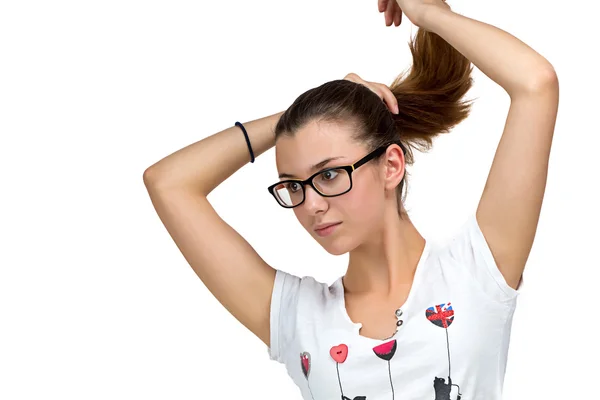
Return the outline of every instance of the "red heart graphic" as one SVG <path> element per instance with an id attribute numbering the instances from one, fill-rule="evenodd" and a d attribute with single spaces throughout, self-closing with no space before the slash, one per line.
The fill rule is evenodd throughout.
<path id="1" fill-rule="evenodd" d="M 308 378 L 310 371 L 310 353 L 306 352 L 304 352 L 300 354 L 302 369 L 305 376 L 308 380 Z"/>
<path id="2" fill-rule="evenodd" d="M 348 349 L 347 345 L 343 344 L 341 344 L 337 346 L 333 346 L 330 350 L 330 354 L 333 359 L 338 363 L 342 363 L 346 360 L 348 353 Z"/>

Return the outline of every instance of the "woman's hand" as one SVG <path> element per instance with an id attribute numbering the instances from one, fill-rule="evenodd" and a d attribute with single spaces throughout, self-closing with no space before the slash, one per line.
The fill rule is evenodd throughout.
<path id="1" fill-rule="evenodd" d="M 399 26 L 402 20 L 402 15 L 405 14 L 412 23 L 418 27 L 422 27 L 423 15 L 429 10 L 435 7 L 447 10 L 451 7 L 442 0 L 378 0 L 378 8 L 380 13 L 384 11 L 386 26 L 391 26 L 392 22 L 393 22 L 395 26 Z"/>
<path id="2" fill-rule="evenodd" d="M 343 79 L 347 80 L 364 85 L 378 95 L 385 103 L 392 113 L 396 114 L 399 112 L 397 100 L 396 98 L 389 88 L 389 87 L 382 83 L 370 82 L 364 80 L 354 73 L 349 73 Z"/>

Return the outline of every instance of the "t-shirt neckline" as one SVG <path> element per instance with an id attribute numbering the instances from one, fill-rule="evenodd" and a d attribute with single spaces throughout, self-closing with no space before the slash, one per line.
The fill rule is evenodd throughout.
<path id="1" fill-rule="evenodd" d="M 402 326 L 400 326 L 394 335 L 385 339 L 378 339 L 365 336 L 359 333 L 363 323 L 352 321 L 346 309 L 344 289 L 342 280 L 343 276 L 340 276 L 334 283 L 338 297 L 338 308 L 342 315 L 345 322 L 348 323 L 356 339 L 368 342 L 372 344 L 381 344 L 395 339 L 402 331 Z M 404 320 L 407 314 L 413 313 L 410 307 L 423 276 L 424 264 L 430 252 L 430 241 L 425 239 L 425 244 L 414 273 L 413 282 L 406 300 L 403 305 L 399 307 L 402 311 L 402 319 Z"/>

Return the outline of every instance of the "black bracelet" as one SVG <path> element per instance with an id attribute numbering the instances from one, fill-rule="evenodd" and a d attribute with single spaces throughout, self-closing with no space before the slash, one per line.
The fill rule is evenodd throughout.
<path id="1" fill-rule="evenodd" d="M 243 125 L 240 122 L 236 122 L 235 125 L 240 127 L 242 130 L 244 134 L 247 144 L 251 158 L 251 163 L 254 163 L 255 159 L 254 155 L 249 138 L 246 130 Z"/>

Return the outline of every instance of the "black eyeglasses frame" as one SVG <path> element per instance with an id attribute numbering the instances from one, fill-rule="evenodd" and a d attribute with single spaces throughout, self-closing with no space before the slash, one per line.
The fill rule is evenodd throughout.
<path id="1" fill-rule="evenodd" d="M 285 208 L 294 208 L 299 206 L 304 203 L 306 197 L 304 188 L 307 184 L 320 195 L 323 197 L 336 197 L 349 192 L 353 186 L 352 174 L 356 169 L 384 153 L 391 144 L 398 144 L 405 155 L 405 149 L 401 142 L 391 142 L 376 149 L 354 163 L 349 165 L 331 167 L 318 171 L 305 180 L 299 179 L 287 179 L 271 185 L 267 188 L 269 192 L 275 199 L 279 205 Z M 328 195 L 324 194 L 317 189 L 312 180 L 317 176 L 331 170 L 343 169 L 347 171 L 349 177 L 350 183 L 348 190 L 338 194 L 332 195 Z M 302 201 L 295 205 L 291 206 L 287 206 L 281 203 L 278 199 L 274 189 L 277 186 L 289 182 L 295 182 L 301 185 L 303 192 L 303 197 Z"/>

